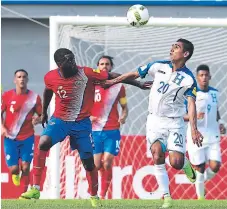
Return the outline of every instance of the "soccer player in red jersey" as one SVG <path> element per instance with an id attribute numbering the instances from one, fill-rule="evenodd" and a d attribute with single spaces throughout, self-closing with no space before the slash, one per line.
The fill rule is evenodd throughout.
<path id="1" fill-rule="evenodd" d="M 28 72 L 22 69 L 20 69 L 15 72 L 14 81 L 16 85 L 16 88 L 6 92 L 2 95 L 1 116 L 2 121 L 1 130 L 2 134 L 4 137 L 4 147 L 6 162 L 12 176 L 12 180 L 15 185 L 18 186 L 22 183 L 24 192 L 26 191 L 29 184 L 29 178 L 30 164 L 33 158 L 34 144 L 34 128 L 33 126 L 40 122 L 40 117 L 42 109 L 40 97 L 32 91 L 27 89 L 28 77 Z M 21 167 L 22 175 L 19 175 L 20 171 L 20 167 Z M 19 164 L 19 159 L 21 159 L 21 166 Z"/>
<path id="2" fill-rule="evenodd" d="M 94 153 L 94 158 L 95 164 L 101 175 L 101 191 L 100 195 L 101 199 L 104 199 L 108 190 L 108 188 L 112 179 L 112 167 L 114 156 L 118 155 L 120 148 L 120 140 L 121 138 L 119 129 L 121 124 L 125 123 L 128 113 L 127 100 L 124 86 L 120 83 L 105 89 L 100 86 L 101 85 L 96 85 L 95 90 L 95 102 L 92 111 L 91 122 L 92 120 L 92 134 L 95 146 Z M 110 72 L 113 67 L 113 58 L 109 56 L 102 56 L 97 63 L 98 69 L 103 70 Z M 121 115 L 119 118 L 118 104 L 120 104 L 122 111 Z"/>

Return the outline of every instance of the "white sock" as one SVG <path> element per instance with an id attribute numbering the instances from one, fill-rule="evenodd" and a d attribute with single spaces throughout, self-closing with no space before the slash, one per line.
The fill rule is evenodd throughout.
<path id="1" fill-rule="evenodd" d="M 204 186 L 204 174 L 199 172 L 200 171 L 196 171 L 197 176 L 196 179 L 195 185 L 197 197 L 198 199 L 200 198 L 204 198 L 204 189 L 205 191 Z"/>
<path id="2" fill-rule="evenodd" d="M 170 196 L 169 185 L 169 179 L 166 169 L 165 164 L 160 164 L 162 165 L 154 165 L 155 171 L 155 175 L 157 182 L 159 186 L 159 191 L 165 196 Z"/>
<path id="3" fill-rule="evenodd" d="M 204 177 L 205 181 L 209 180 L 214 177 L 216 173 L 212 171 L 210 167 L 209 167 L 205 170 Z"/>
<path id="4" fill-rule="evenodd" d="M 34 187 L 39 190 L 40 190 L 40 186 L 38 185 L 33 185 L 33 187 Z"/>

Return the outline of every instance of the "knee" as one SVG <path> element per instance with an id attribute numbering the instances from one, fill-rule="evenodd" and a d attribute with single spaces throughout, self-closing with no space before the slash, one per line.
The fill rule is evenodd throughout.
<path id="1" fill-rule="evenodd" d="M 52 144 L 50 137 L 46 136 L 42 136 L 40 139 L 39 146 L 38 147 L 40 150 L 47 151 L 51 148 Z"/>
<path id="2" fill-rule="evenodd" d="M 94 158 L 92 156 L 91 158 L 85 159 L 83 159 L 81 160 L 85 170 L 90 172 L 94 170 L 95 166 L 94 162 Z"/>
<path id="3" fill-rule="evenodd" d="M 221 164 L 220 162 L 217 162 L 211 165 L 210 166 L 211 170 L 215 173 L 216 173 L 220 170 Z"/>
<path id="4" fill-rule="evenodd" d="M 184 164 L 184 156 L 178 155 L 177 154 L 175 155 L 170 156 L 169 161 L 170 159 L 170 165 L 174 168 L 178 170 L 181 170 L 183 168 Z"/>
<path id="5" fill-rule="evenodd" d="M 19 166 L 13 166 L 9 167 L 9 170 L 11 174 L 17 174 L 15 175 L 19 174 Z"/>
<path id="6" fill-rule="evenodd" d="M 100 170 L 102 166 L 102 165 L 101 161 L 100 163 L 95 163 L 95 167 L 98 169 L 96 170 Z"/>
<path id="7" fill-rule="evenodd" d="M 109 161 L 107 160 L 103 162 L 103 166 L 105 170 L 107 170 L 111 169 L 112 165 L 112 163 L 109 159 Z"/>
<path id="8" fill-rule="evenodd" d="M 28 175 L 30 170 L 30 164 L 28 163 L 24 164 L 22 164 L 21 169 L 22 173 L 26 175 Z"/>
<path id="9" fill-rule="evenodd" d="M 205 163 L 198 165 L 194 165 L 195 170 L 196 170 L 203 174 L 205 171 Z"/>

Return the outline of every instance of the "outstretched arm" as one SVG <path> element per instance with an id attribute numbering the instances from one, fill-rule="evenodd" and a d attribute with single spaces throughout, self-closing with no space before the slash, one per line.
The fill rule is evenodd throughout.
<path id="1" fill-rule="evenodd" d="M 125 79 L 119 82 L 119 83 L 121 82 L 123 83 L 132 85 L 138 87 L 142 89 L 150 89 L 152 85 L 153 82 L 142 82 L 135 80 L 135 79 L 139 77 L 139 76 L 138 72 L 133 72 L 134 76 L 133 78 L 133 76 Z M 113 79 L 118 78 L 123 75 L 118 73 L 113 72 L 109 72 L 109 76 L 108 79 Z M 107 82 L 106 81 L 103 85 L 104 88 L 109 88 L 107 87 L 112 86 L 107 84 L 109 83 Z M 113 85 L 115 84 L 111 84 Z"/>
<path id="2" fill-rule="evenodd" d="M 41 119 L 42 125 L 44 128 L 44 124 L 47 123 L 48 119 L 48 116 L 47 111 L 51 100 L 53 95 L 53 91 L 50 89 L 45 88 L 43 94 L 43 101 L 42 112 Z"/>

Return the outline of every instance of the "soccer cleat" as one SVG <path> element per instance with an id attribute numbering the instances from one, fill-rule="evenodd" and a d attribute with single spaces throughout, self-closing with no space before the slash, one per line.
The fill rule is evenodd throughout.
<path id="1" fill-rule="evenodd" d="M 36 188 L 34 186 L 30 188 L 31 189 L 26 192 L 21 194 L 21 197 L 27 199 L 39 199 L 40 197 L 40 191 Z"/>
<path id="2" fill-rule="evenodd" d="M 163 203 L 162 208 L 168 208 L 172 207 L 172 200 L 171 196 L 165 196 L 164 199 L 164 205 Z"/>
<path id="3" fill-rule="evenodd" d="M 205 197 L 199 197 L 198 200 L 205 200 Z"/>
<path id="4" fill-rule="evenodd" d="M 90 198 L 92 207 L 96 207 L 101 206 L 99 197 L 97 196 L 91 196 Z"/>
<path id="5" fill-rule="evenodd" d="M 195 183 L 196 179 L 196 173 L 194 169 L 189 161 L 187 161 L 187 163 L 185 167 L 183 169 L 187 177 L 191 183 Z"/>
<path id="6" fill-rule="evenodd" d="M 20 175 L 18 174 L 19 175 L 13 174 L 12 175 L 12 181 L 15 186 L 20 186 Z"/>

